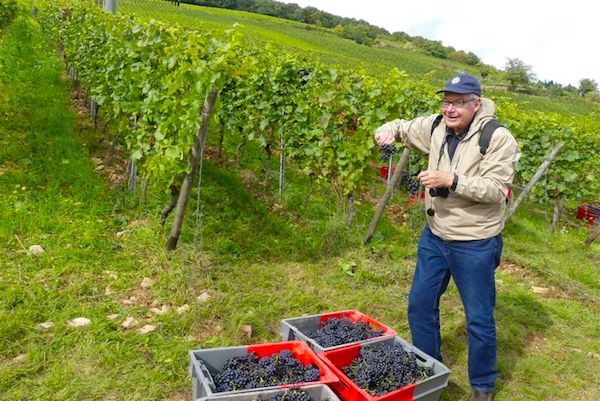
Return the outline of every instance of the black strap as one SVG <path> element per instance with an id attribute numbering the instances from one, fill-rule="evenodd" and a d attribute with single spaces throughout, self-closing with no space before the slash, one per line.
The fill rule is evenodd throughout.
<path id="1" fill-rule="evenodd" d="M 486 154 L 491 141 L 492 136 L 496 129 L 503 126 L 497 119 L 493 118 L 493 119 L 487 121 L 483 126 L 479 141 L 480 148 L 480 152 L 482 156 Z"/>
<path id="2" fill-rule="evenodd" d="M 504 127 L 497 119 L 493 118 L 483 124 L 482 132 L 479 139 L 480 151 L 482 156 L 486 154 L 491 141 L 492 136 L 496 129 L 500 127 Z M 432 125 L 430 134 L 433 135 L 434 131 L 441 122 L 443 117 L 440 113 L 436 117 Z"/>
<path id="3" fill-rule="evenodd" d="M 443 116 L 444 115 L 441 114 L 437 115 L 432 125 L 430 135 L 433 135 L 434 130 L 435 130 L 442 120 Z"/>

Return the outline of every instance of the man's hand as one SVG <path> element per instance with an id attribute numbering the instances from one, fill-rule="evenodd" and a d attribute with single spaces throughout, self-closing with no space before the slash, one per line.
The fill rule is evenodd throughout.
<path id="1" fill-rule="evenodd" d="M 428 188 L 449 188 L 452 186 L 454 178 L 454 174 L 449 172 L 437 170 L 426 170 L 420 172 L 417 177 L 418 177 L 423 185 Z"/>
<path id="2" fill-rule="evenodd" d="M 378 146 L 380 146 L 394 143 L 395 139 L 393 133 L 389 131 L 381 131 L 375 133 L 375 140 Z"/>

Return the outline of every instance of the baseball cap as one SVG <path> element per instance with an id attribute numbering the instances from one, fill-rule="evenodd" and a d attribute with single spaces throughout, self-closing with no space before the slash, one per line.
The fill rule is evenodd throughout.
<path id="1" fill-rule="evenodd" d="M 461 72 L 446 82 L 446 85 L 435 93 L 448 92 L 463 94 L 474 94 L 481 97 L 481 86 L 479 80 L 473 76 L 467 73 Z"/>

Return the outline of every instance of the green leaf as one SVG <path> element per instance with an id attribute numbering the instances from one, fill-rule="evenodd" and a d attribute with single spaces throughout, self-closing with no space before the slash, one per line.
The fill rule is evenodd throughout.
<path id="1" fill-rule="evenodd" d="M 329 123 L 330 120 L 332 116 L 331 114 L 326 112 L 327 113 L 322 114 L 320 118 L 319 119 L 319 124 L 322 129 L 326 129 L 328 127 Z"/>
<path id="2" fill-rule="evenodd" d="M 345 262 L 340 263 L 341 271 L 350 276 L 354 276 L 357 266 L 356 262 L 345 261 Z"/>

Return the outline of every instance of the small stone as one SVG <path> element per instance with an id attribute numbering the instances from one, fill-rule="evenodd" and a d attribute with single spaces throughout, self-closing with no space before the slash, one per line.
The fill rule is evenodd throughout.
<path id="1" fill-rule="evenodd" d="M 154 283 L 153 280 L 147 277 L 144 277 L 140 285 L 141 288 L 146 288 L 144 289 L 150 288 L 153 284 Z"/>
<path id="2" fill-rule="evenodd" d="M 205 291 L 204 290 L 197 298 L 198 302 L 203 303 L 207 302 L 210 298 L 211 297 L 209 293 Z"/>
<path id="3" fill-rule="evenodd" d="M 147 324 L 137 330 L 138 333 L 143 334 L 147 334 L 156 330 L 156 326 Z"/>
<path id="4" fill-rule="evenodd" d="M 106 287 L 105 290 L 104 294 L 105 296 L 109 296 L 112 295 L 113 292 L 112 291 L 109 287 Z"/>
<path id="5" fill-rule="evenodd" d="M 20 354 L 12 359 L 14 363 L 20 363 L 18 364 L 25 362 L 27 359 L 27 354 Z"/>
<path id="6" fill-rule="evenodd" d="M 538 294 L 543 295 L 547 294 L 550 290 L 549 288 L 532 286 L 531 288 L 534 293 Z"/>
<path id="7" fill-rule="evenodd" d="M 124 236 L 127 232 L 127 230 L 121 230 L 123 231 L 119 231 L 116 233 L 116 237 L 119 238 Z"/>
<path id="8" fill-rule="evenodd" d="M 176 313 L 179 315 L 181 315 L 189 311 L 190 310 L 190 306 L 188 304 L 184 304 L 176 309 Z"/>
<path id="9" fill-rule="evenodd" d="M 43 254 L 45 251 L 42 246 L 38 245 L 33 245 L 29 247 L 29 253 L 37 256 Z"/>
<path id="10" fill-rule="evenodd" d="M 91 324 L 91 320 L 87 318 L 83 317 L 79 317 L 68 321 L 68 327 L 75 328 L 79 328 L 87 326 Z"/>
<path id="11" fill-rule="evenodd" d="M 169 305 L 162 305 L 160 308 L 154 307 L 150 309 L 151 312 L 157 315 L 163 315 L 169 312 L 170 312 L 171 308 Z"/>
<path id="12" fill-rule="evenodd" d="M 131 306 L 135 304 L 137 300 L 138 299 L 134 296 L 131 296 L 130 298 L 122 300 L 123 305 L 127 306 Z"/>
<path id="13" fill-rule="evenodd" d="M 113 320 L 117 319 L 119 316 L 119 314 L 109 314 L 111 315 L 107 315 L 107 319 L 112 321 Z"/>
<path id="14" fill-rule="evenodd" d="M 106 270 L 102 272 L 107 275 L 112 279 L 115 280 L 118 278 L 117 273 L 113 271 Z"/>
<path id="15" fill-rule="evenodd" d="M 249 339 L 251 338 L 252 334 L 252 327 L 249 325 L 244 325 L 243 327 L 242 325 L 242 330 L 244 338 Z"/>
<path id="16" fill-rule="evenodd" d="M 127 317 L 123 323 L 122 322 L 122 327 L 127 329 L 130 328 L 135 327 L 138 323 L 137 319 L 136 319 L 133 317 Z"/>
<path id="17" fill-rule="evenodd" d="M 54 323 L 50 321 L 42 323 L 41 323 L 36 326 L 39 329 L 43 330 L 47 330 L 53 327 L 54 327 Z"/>

